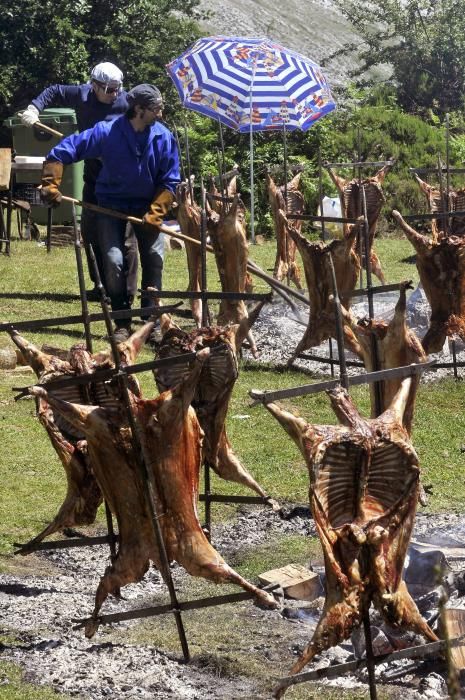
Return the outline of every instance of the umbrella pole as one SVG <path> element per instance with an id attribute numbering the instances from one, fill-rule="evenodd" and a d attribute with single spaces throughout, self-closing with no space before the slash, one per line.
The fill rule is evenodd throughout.
<path id="1" fill-rule="evenodd" d="M 192 203 L 194 202 L 192 181 L 191 174 L 190 154 L 188 133 L 186 120 L 184 120 L 184 137 L 186 153 L 186 159 L 188 180 L 189 194 L 190 194 L 191 202 Z"/>
<path id="2" fill-rule="evenodd" d="M 249 97 L 249 138 L 250 160 L 250 194 L 251 200 L 250 204 L 251 224 L 251 243 L 255 245 L 254 209 L 254 163 L 253 140 L 253 131 L 252 124 L 253 108 L 252 97 L 256 66 L 254 61 Z"/>
<path id="3" fill-rule="evenodd" d="M 283 146 L 284 168 L 284 200 L 286 217 L 288 212 L 288 172 L 287 149 L 286 126 L 285 120 L 283 123 Z M 287 286 L 290 286 L 290 273 L 288 240 L 289 240 L 288 228 L 285 226 L 285 251 L 286 273 Z"/>

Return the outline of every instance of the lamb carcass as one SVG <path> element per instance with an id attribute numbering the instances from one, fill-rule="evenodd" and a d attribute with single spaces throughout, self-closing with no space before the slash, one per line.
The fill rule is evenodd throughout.
<path id="1" fill-rule="evenodd" d="M 421 343 L 426 353 L 439 352 L 443 347 L 446 337 L 458 337 L 465 341 L 465 239 L 454 235 L 441 236 L 436 240 L 430 240 L 428 236 L 419 233 L 407 224 L 398 211 L 392 211 L 393 216 L 405 233 L 416 252 L 416 264 L 423 287 L 431 308 L 431 315 L 429 328 Z"/>
<path id="2" fill-rule="evenodd" d="M 177 218 L 182 234 L 199 241 L 201 240 L 201 211 L 198 206 L 191 198 L 188 184 L 184 182 L 177 186 L 176 199 L 178 205 L 177 212 Z M 187 258 L 188 272 L 189 277 L 188 290 L 198 292 L 201 290 L 201 250 L 200 246 L 186 241 L 185 246 Z M 193 318 L 198 328 L 202 325 L 202 299 L 192 299 L 190 302 Z"/>
<path id="3" fill-rule="evenodd" d="M 387 410 L 379 418 L 366 420 L 360 414 L 346 391 L 341 388 L 328 392 L 334 412 L 342 425 L 313 425 L 271 403 L 266 406 L 299 447 L 306 461 L 310 477 L 310 499 L 312 511 L 324 554 L 326 578 L 326 597 L 323 612 L 312 639 L 292 668 L 291 674 L 298 673 L 318 653 L 347 639 L 372 602 L 388 624 L 396 628 L 410 629 L 430 640 L 438 639 L 421 616 L 402 579 L 402 569 L 414 522 L 419 490 L 419 466 L 417 456 L 402 422 L 410 390 L 410 378 L 402 384 Z M 278 687 L 275 697 L 282 697 L 283 691 Z"/>
<path id="4" fill-rule="evenodd" d="M 354 179 L 349 181 L 337 175 L 331 168 L 327 167 L 329 174 L 337 188 L 341 205 L 341 209 L 344 218 L 358 218 L 364 215 L 361 194 L 362 187 L 365 193 L 367 216 L 368 221 L 369 257 L 372 272 L 378 277 L 382 284 L 387 283 L 378 257 L 373 249 L 374 239 L 378 220 L 385 198 L 381 188 L 386 175 L 392 167 L 391 162 L 379 170 L 376 175 L 362 180 Z M 356 246 L 357 252 L 362 251 L 362 264 L 365 265 L 365 247 L 364 224 L 362 221 L 356 225 L 356 233 L 357 237 Z M 344 235 L 348 235 L 348 225 L 344 223 Z"/>
<path id="5" fill-rule="evenodd" d="M 280 209 L 290 214 L 302 214 L 304 209 L 304 201 L 302 193 L 298 189 L 301 176 L 299 172 L 287 185 L 287 207 L 286 207 L 284 187 L 278 187 L 267 172 L 266 180 L 271 211 L 274 224 L 277 246 L 277 251 L 274 268 L 273 275 L 277 280 L 281 281 L 289 276 L 298 289 L 302 289 L 300 269 L 296 261 L 296 244 L 289 235 L 287 220 L 280 215 Z M 302 220 L 293 220 L 293 227 L 300 232 Z"/>
<path id="6" fill-rule="evenodd" d="M 449 212 L 465 211 L 465 188 L 455 189 L 449 189 L 448 198 L 445 190 L 441 193 L 440 188 L 432 186 L 422 180 L 419 176 L 415 174 L 416 180 L 420 188 L 425 195 L 429 208 L 431 214 Z M 447 218 L 447 234 L 461 236 L 465 235 L 465 216 L 452 216 Z M 439 217 L 431 220 L 432 234 L 432 238 L 435 243 L 444 233 L 444 217 Z"/>
<path id="7" fill-rule="evenodd" d="M 247 291 L 248 277 L 247 271 L 248 251 L 245 224 L 245 208 L 238 195 L 235 195 L 231 205 L 226 212 L 222 211 L 217 221 L 211 220 L 209 229 L 223 292 L 237 292 L 242 293 Z M 239 323 L 248 316 L 247 308 L 243 300 L 221 299 L 217 321 L 218 325 L 224 326 L 230 323 Z M 257 356 L 257 349 L 251 330 L 247 335 L 253 355 Z"/>
<path id="8" fill-rule="evenodd" d="M 354 226 L 346 238 L 339 240 L 335 239 L 328 243 L 308 241 L 305 237 L 289 224 L 289 234 L 296 244 L 303 262 L 310 303 L 310 310 L 308 326 L 303 336 L 288 363 L 291 364 L 300 353 L 309 348 L 319 345 L 325 340 L 336 337 L 336 320 L 334 304 L 331 298 L 334 292 L 332 275 L 328 256 L 332 256 L 338 290 L 341 303 L 345 308 L 349 310 L 351 294 L 355 288 L 360 270 L 360 260 L 354 249 L 356 232 Z M 347 323 L 344 327 L 345 344 L 351 349 L 357 344 Z"/>
<path id="9" fill-rule="evenodd" d="M 233 326 L 204 328 L 187 333 L 176 326 L 167 315 L 161 316 L 161 323 L 163 338 L 159 348 L 159 358 L 174 357 L 187 353 L 197 352 L 206 346 L 213 351 L 203 366 L 192 403 L 205 436 L 203 443 L 203 459 L 221 478 L 247 486 L 269 502 L 273 507 L 277 507 L 240 461 L 232 448 L 227 435 L 225 423 L 230 400 L 238 374 L 237 354 L 247 333 L 263 306 L 263 301 L 252 309 L 248 318 Z M 177 385 L 189 373 L 189 362 L 158 368 L 154 373 L 159 391 L 165 391 Z"/>
<path id="10" fill-rule="evenodd" d="M 64 501 L 52 522 L 18 551 L 22 554 L 26 554 L 45 538 L 56 532 L 65 528 L 92 524 L 95 520 L 97 510 L 102 501 L 102 494 L 94 475 L 84 434 L 60 414 L 53 410 L 46 399 L 38 398 L 38 417 L 46 432 L 64 468 L 67 482 L 67 489 Z M 72 346 L 68 354 L 68 360 L 63 360 L 56 356 L 43 352 L 13 329 L 10 333 L 12 339 L 20 350 L 25 362 L 30 365 L 36 374 L 41 385 L 46 385 L 50 395 L 73 402 L 109 406 L 119 403 L 120 398 L 116 385 L 112 382 L 77 385 L 53 389 L 53 381 L 93 372 L 113 365 L 112 351 L 104 351 L 90 355 L 82 344 Z M 147 323 L 126 341 L 118 346 L 121 362 L 128 365 L 133 363 L 137 355 L 153 328 L 153 323 Z M 139 384 L 133 375 L 130 379 L 132 390 L 139 394 Z"/>
<path id="11" fill-rule="evenodd" d="M 222 192 L 218 190 L 216 185 L 215 178 L 211 176 L 209 184 L 209 190 L 207 196 L 208 202 L 212 210 L 218 214 L 221 214 L 224 210 L 228 208 L 228 200 L 233 198 L 237 193 L 237 179 L 239 172 L 236 164 L 233 169 L 227 176 L 223 176 L 223 181 L 226 182 Z M 209 198 L 208 195 L 212 195 Z"/>
<path id="12" fill-rule="evenodd" d="M 399 367 L 415 363 L 426 362 L 427 358 L 420 341 L 414 332 L 408 326 L 406 322 L 406 290 L 412 288 L 410 281 L 404 281 L 401 287 L 398 301 L 395 307 L 394 315 L 390 322 L 378 319 L 362 319 L 356 322 L 352 315 L 344 312 L 344 323 L 349 325 L 356 339 L 357 345 L 351 348 L 363 361 L 368 372 Z M 382 411 L 387 410 L 400 386 L 402 378 L 394 378 L 378 382 Z M 410 436 L 411 433 L 416 393 L 420 377 L 412 378 L 410 393 L 403 416 L 403 424 Z M 370 385 L 371 413 L 372 417 L 377 417 L 374 383 Z"/>
<path id="13" fill-rule="evenodd" d="M 177 560 L 191 575 L 200 576 L 218 583 L 231 582 L 254 594 L 257 600 L 268 607 L 277 607 L 274 599 L 248 582 L 228 566 L 208 541 L 200 525 L 196 511 L 201 453 L 202 432 L 194 411 L 190 406 L 203 364 L 209 353 L 208 348 L 200 353 L 190 373 L 177 387 L 162 394 L 154 400 L 143 400 L 129 394 L 140 437 L 147 468 L 151 476 L 156 509 L 169 561 Z M 96 594 L 94 611 L 86 626 L 86 636 L 91 637 L 99 627 L 98 614 L 105 599 L 128 583 L 140 581 L 148 569 L 150 560 L 154 562 L 166 579 L 166 573 L 160 555 L 146 498 L 146 492 L 135 452 L 124 405 L 110 409 L 69 403 L 46 394 L 44 387 L 33 387 L 31 392 L 47 399 L 51 406 L 86 435 L 94 472 L 105 498 L 118 521 L 119 539 L 118 554 L 101 579 Z"/>

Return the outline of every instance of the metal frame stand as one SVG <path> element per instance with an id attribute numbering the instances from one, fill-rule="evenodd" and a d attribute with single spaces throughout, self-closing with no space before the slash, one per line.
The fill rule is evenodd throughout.
<path id="1" fill-rule="evenodd" d="M 350 385 L 372 383 L 376 383 L 389 378 L 414 376 L 423 372 L 431 363 L 420 363 L 398 368 L 372 372 L 353 377 L 347 375 L 343 341 L 343 324 L 341 308 L 332 258 L 328 252 L 333 284 L 333 293 L 336 321 L 336 332 L 339 360 L 339 379 L 276 391 L 259 391 L 253 390 L 249 392 L 252 399 L 259 401 L 265 404 L 280 398 L 286 398 L 319 393 L 342 385 L 347 391 Z M 366 644 L 366 653 L 367 659 L 364 665 L 368 666 L 368 680 L 370 695 L 370 700 L 377 700 L 376 682 L 374 673 L 375 657 L 373 652 L 368 608 L 362 612 L 362 618 Z M 279 692 L 290 686 L 320 677 L 319 672 L 317 671 L 284 678 L 279 681 L 275 690 L 276 697 L 280 697 Z M 355 662 L 356 668 L 360 667 L 361 662 Z M 349 665 L 342 663 L 341 667 Z"/>

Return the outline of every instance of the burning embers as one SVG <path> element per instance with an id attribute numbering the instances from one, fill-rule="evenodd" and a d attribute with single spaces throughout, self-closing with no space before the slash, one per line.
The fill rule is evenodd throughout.
<path id="1" fill-rule="evenodd" d="M 411 379 L 406 379 L 402 384 L 387 410 L 376 419 L 366 420 L 359 413 L 346 391 L 341 388 L 329 392 L 332 407 L 342 426 L 313 425 L 271 403 L 266 406 L 299 447 L 306 461 L 310 476 L 310 499 L 313 515 L 324 553 L 326 577 L 326 597 L 323 612 L 312 639 L 290 671 L 297 674 L 317 654 L 349 637 L 354 627 L 359 626 L 372 603 L 387 623 L 395 628 L 411 629 L 430 640 L 438 639 L 421 616 L 402 579 L 402 569 L 413 526 L 419 492 L 419 468 L 417 456 L 402 422 L 409 395 Z M 278 688 L 275 697 L 282 697 L 283 691 Z"/>

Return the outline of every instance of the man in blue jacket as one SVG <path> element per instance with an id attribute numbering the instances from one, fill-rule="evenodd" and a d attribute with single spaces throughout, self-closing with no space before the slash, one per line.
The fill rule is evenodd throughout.
<path id="1" fill-rule="evenodd" d="M 158 229 L 172 204 L 176 187 L 180 180 L 178 152 L 175 139 L 169 130 L 159 121 L 163 107 L 162 98 L 158 88 L 142 83 L 127 93 L 129 107 L 125 114 L 111 122 L 100 122 L 91 129 L 67 137 L 51 150 L 47 157 L 42 174 L 42 196 L 49 204 L 56 205 L 61 199 L 60 186 L 63 170 L 63 166 L 87 158 L 100 158 L 103 164 L 96 181 L 95 192 L 98 205 L 142 219 L 144 224 L 133 226 L 138 243 L 142 273 L 142 288 L 154 287 L 162 289 L 163 237 Z M 108 215 L 99 215 L 98 226 L 107 289 L 113 310 L 130 309 L 130 302 L 124 276 L 124 258 L 123 254 L 125 221 Z M 117 320 L 116 325 L 116 340 L 121 343 L 130 335 L 130 320 Z M 151 299 L 143 297 L 141 306 L 150 306 Z"/>
<path id="2" fill-rule="evenodd" d="M 75 110 L 78 130 L 80 132 L 91 128 L 100 121 L 110 121 L 125 113 L 128 107 L 126 93 L 122 88 L 123 73 L 117 66 L 109 62 L 98 63 L 92 70 L 89 83 L 78 85 L 63 85 L 57 84 L 49 86 L 38 95 L 21 115 L 22 123 L 31 128 L 39 119 L 40 112 L 50 106 L 71 108 Z M 102 281 L 105 285 L 104 271 L 96 227 L 96 214 L 88 209 L 83 209 L 81 219 L 81 232 L 85 247 L 91 280 L 96 283 L 89 255 L 89 244 L 93 247 Z M 127 281 L 129 294 L 135 296 L 137 289 L 137 275 L 138 267 L 137 242 L 130 226 L 127 233 L 125 256 L 127 271 Z M 84 185 L 82 198 L 84 202 L 96 203 L 95 190 L 96 180 L 102 164 L 98 159 L 86 158 L 84 164 Z M 99 300 L 99 294 L 96 288 L 87 292 L 88 300 Z"/>

